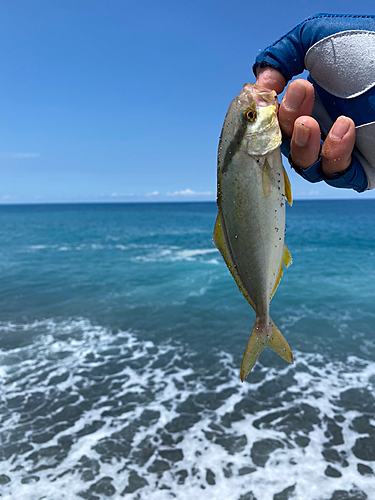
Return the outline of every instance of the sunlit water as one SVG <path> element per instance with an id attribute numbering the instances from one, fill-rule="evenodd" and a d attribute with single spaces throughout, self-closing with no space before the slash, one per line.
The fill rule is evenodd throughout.
<path id="1" fill-rule="evenodd" d="M 272 318 L 290 343 L 296 363 L 288 366 L 272 352 L 265 352 L 244 385 L 239 381 L 239 367 L 255 314 L 240 294 L 211 239 L 217 209 L 213 203 L 177 204 L 81 205 L 0 207 L 0 496 L 5 499 L 50 500 L 81 498 L 90 500 L 115 499 L 289 500 L 361 500 L 375 498 L 375 202 L 371 201 L 296 202 L 288 211 L 286 241 L 295 261 L 285 273 L 271 306 Z"/>

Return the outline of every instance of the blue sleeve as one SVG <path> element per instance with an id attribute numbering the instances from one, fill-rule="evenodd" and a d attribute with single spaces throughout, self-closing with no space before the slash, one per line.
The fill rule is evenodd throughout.
<path id="1" fill-rule="evenodd" d="M 353 189 L 359 193 L 363 192 L 367 189 L 368 185 L 367 177 L 361 164 L 354 154 L 352 156 L 352 161 L 346 170 L 335 174 L 331 177 L 328 177 L 323 173 L 321 165 L 321 154 L 315 163 L 307 169 L 303 169 L 293 163 L 290 153 L 290 139 L 283 139 L 283 141 L 281 149 L 284 155 L 287 156 L 289 164 L 303 178 L 311 183 L 316 183 L 324 180 L 325 182 L 333 187 L 340 188 Z"/>
<path id="2" fill-rule="evenodd" d="M 282 73 L 286 81 L 290 81 L 292 77 L 302 73 L 305 68 L 304 63 L 304 59 L 307 52 L 312 45 L 326 37 L 339 32 L 347 30 L 364 30 L 375 31 L 375 16 L 348 15 L 318 14 L 307 19 L 293 29 L 288 33 L 266 49 L 259 53 L 254 64 L 253 70 L 256 75 L 256 68 L 269 66 L 276 69 Z"/>
<path id="3" fill-rule="evenodd" d="M 305 57 L 310 48 L 320 41 L 332 35 L 346 31 L 368 31 L 375 32 L 375 16 L 365 15 L 349 15 L 317 14 L 304 21 L 259 54 L 256 59 L 253 69 L 255 75 L 257 67 L 270 67 L 274 68 L 282 73 L 287 83 L 295 76 L 305 71 Z M 324 106 L 333 122 L 341 115 L 350 116 L 357 126 L 369 123 L 374 121 L 375 97 L 375 87 L 354 99 L 344 99 L 330 94 L 318 85 L 309 77 Z M 360 161 L 353 155 L 351 165 L 344 171 L 330 178 L 324 175 L 321 168 L 321 158 L 312 166 L 304 170 L 293 164 L 290 158 L 290 139 L 283 137 L 282 153 L 288 158 L 291 165 L 302 177 L 310 182 L 324 181 L 334 187 L 351 188 L 359 192 L 365 191 L 368 187 L 368 180 Z"/>

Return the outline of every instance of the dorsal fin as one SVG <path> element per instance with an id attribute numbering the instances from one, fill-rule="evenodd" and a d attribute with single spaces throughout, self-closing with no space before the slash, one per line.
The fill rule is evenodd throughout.
<path id="1" fill-rule="evenodd" d="M 237 272 L 236 272 L 234 263 L 233 263 L 228 250 L 225 235 L 224 237 L 223 227 L 221 221 L 220 212 L 219 210 L 215 224 L 213 235 L 213 242 L 215 246 L 220 252 L 228 268 L 238 287 L 243 295 L 247 301 L 253 308 L 255 310 L 254 302 L 246 291 Z"/>

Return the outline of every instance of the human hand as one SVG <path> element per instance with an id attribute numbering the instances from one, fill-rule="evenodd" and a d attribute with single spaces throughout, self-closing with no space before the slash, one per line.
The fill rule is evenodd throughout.
<path id="1" fill-rule="evenodd" d="M 279 123 L 284 136 L 291 138 L 291 157 L 294 164 L 305 170 L 315 163 L 319 157 L 321 142 L 320 128 L 318 123 L 311 115 L 314 103 L 314 89 L 311 83 L 300 78 L 290 83 L 279 107 Z M 326 177 L 330 177 L 347 169 L 351 162 L 351 157 L 355 141 L 355 124 L 349 117 L 339 116 L 329 131 L 321 149 L 322 163 L 322 170 Z M 274 68 L 266 67 L 257 69 L 257 76 L 256 83 L 261 86 L 277 92 L 278 94 L 282 92 L 285 86 L 285 80 L 282 74 Z"/>

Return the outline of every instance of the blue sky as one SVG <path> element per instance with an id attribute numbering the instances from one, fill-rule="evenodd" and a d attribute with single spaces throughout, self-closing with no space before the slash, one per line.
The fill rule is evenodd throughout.
<path id="1" fill-rule="evenodd" d="M 252 65 L 258 52 L 310 15 L 320 12 L 366 14 L 374 13 L 372 0 L 348 1 L 316 0 L 312 11 L 310 0 L 276 2 L 185 0 L 121 0 L 2 0 L 0 7 L 2 26 L 0 33 L 0 203 L 215 200 L 216 157 L 219 134 L 228 105 L 246 82 L 254 82 Z M 290 176 L 295 198 L 375 197 L 374 191 L 359 195 L 354 192 L 334 189 L 322 183 L 311 185 L 291 172 Z"/>

